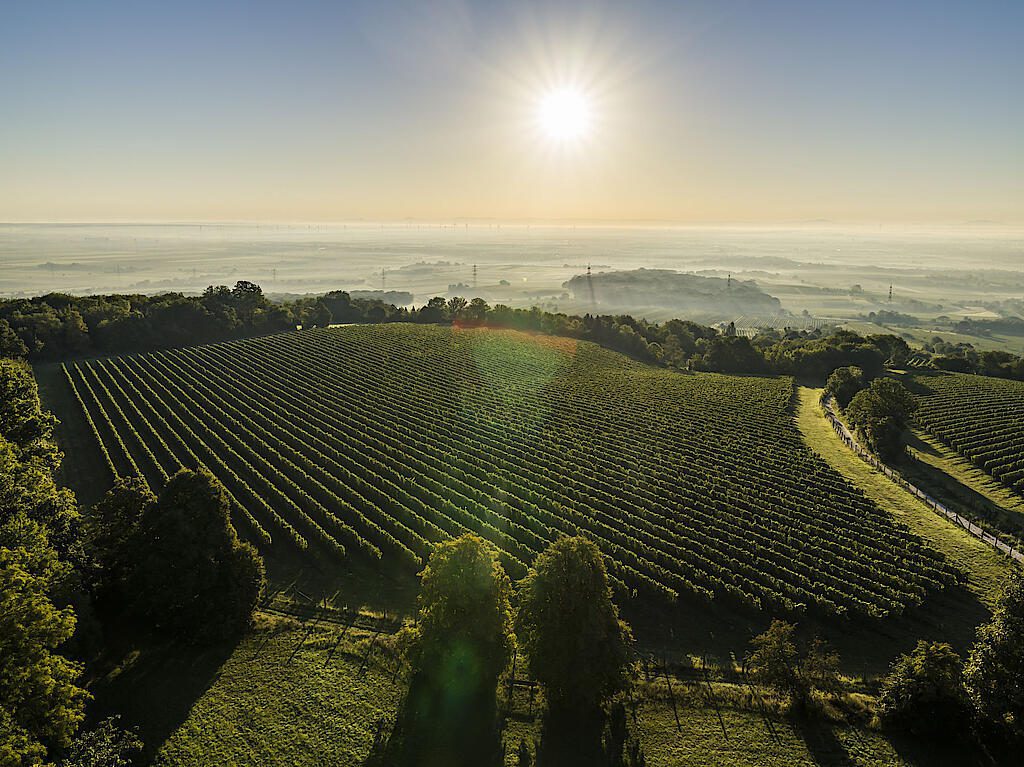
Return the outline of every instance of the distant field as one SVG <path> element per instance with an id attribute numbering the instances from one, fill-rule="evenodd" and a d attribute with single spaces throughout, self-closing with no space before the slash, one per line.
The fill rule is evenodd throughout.
<path id="1" fill-rule="evenodd" d="M 905 337 L 912 346 L 919 347 L 937 336 L 950 343 L 965 343 L 973 345 L 978 350 L 1008 351 L 1019 355 L 1024 354 L 1024 336 L 1006 334 L 985 336 L 958 333 L 948 329 L 931 327 L 924 323 L 918 326 L 908 326 L 886 325 L 860 320 L 845 320 L 840 323 L 846 328 L 863 335 L 891 333 Z"/>
<path id="2" fill-rule="evenodd" d="M 911 376 L 920 406 L 914 417 L 924 429 L 955 449 L 977 466 L 1017 493 L 1024 493 L 1024 383 L 968 374 L 930 372 L 917 372 Z"/>
<path id="3" fill-rule="evenodd" d="M 586 533 L 604 550 L 619 588 L 671 597 L 680 594 L 774 608 L 813 606 L 825 613 L 896 614 L 958 578 L 949 564 L 805 447 L 793 423 L 791 379 L 678 374 L 645 366 L 591 344 L 508 331 L 391 325 L 335 328 L 66 365 L 66 386 L 73 388 L 107 457 L 109 476 L 141 473 L 154 487 L 181 465 L 206 464 L 232 493 L 239 530 L 264 545 L 338 558 L 382 559 L 389 568 L 418 569 L 434 542 L 471 529 L 495 543 L 513 577 L 520 577 L 540 549 L 560 534 Z"/>

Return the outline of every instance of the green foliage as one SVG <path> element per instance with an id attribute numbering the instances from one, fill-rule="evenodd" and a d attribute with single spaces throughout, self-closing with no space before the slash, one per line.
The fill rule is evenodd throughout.
<path id="1" fill-rule="evenodd" d="M 56 421 L 52 415 L 42 411 L 36 382 L 28 365 L 14 360 L 0 359 L 0 436 L 14 445 L 21 457 L 49 457 L 56 454 L 48 444 Z M 56 463 L 50 463 L 47 468 L 54 469 Z"/>
<path id="2" fill-rule="evenodd" d="M 137 611 L 158 626 L 196 642 L 213 641 L 236 634 L 248 626 L 252 612 L 263 595 L 266 583 L 262 560 L 252 546 L 239 540 L 229 518 L 229 503 L 222 486 L 214 476 L 205 470 L 193 471 L 183 469 L 168 480 L 156 503 L 145 508 L 132 534 L 129 546 L 133 555 L 127 588 Z"/>
<path id="3" fill-rule="evenodd" d="M 969 720 L 969 708 L 962 678 L 963 665 L 960 657 L 949 644 L 921 640 L 911 653 L 902 655 L 895 661 L 889 674 L 884 679 L 878 701 L 879 717 L 884 724 L 905 729 L 917 734 L 936 735 L 963 733 L 965 722 Z"/>
<path id="4" fill-rule="evenodd" d="M 854 395 L 845 411 L 848 419 L 855 429 L 859 438 L 865 442 L 866 446 L 885 460 L 892 460 L 902 455 L 904 448 L 902 434 L 917 404 L 910 392 L 899 382 L 889 377 L 873 380 L 870 386 Z"/>
<path id="5" fill-rule="evenodd" d="M 989 622 L 979 627 L 975 644 L 968 659 L 964 673 L 964 681 L 972 702 L 982 719 L 998 726 L 1005 727 L 1019 735 L 1024 735 L 1024 622 L 1024 575 L 1015 570 L 1000 598 Z"/>
<path id="6" fill-rule="evenodd" d="M 767 630 L 751 640 L 752 651 L 749 657 L 749 664 L 759 682 L 794 700 L 800 705 L 805 705 L 814 689 L 834 695 L 841 691 L 839 676 L 839 656 L 820 638 L 815 637 L 807 648 L 801 650 L 796 639 L 796 625 L 775 618 Z"/>
<path id="7" fill-rule="evenodd" d="M 466 687 L 468 695 L 492 694 L 498 677 L 507 665 L 513 645 L 510 581 L 496 558 L 495 550 L 478 536 L 467 534 L 441 544 L 435 550 L 422 574 L 415 634 L 407 654 L 416 673 L 429 679 L 433 684 L 448 687 Z"/>
<path id="8" fill-rule="evenodd" d="M 0 319 L 0 358 L 23 358 L 27 356 L 28 350 L 25 344 L 17 335 L 12 328 L 9 322 L 5 319 Z"/>
<path id="9" fill-rule="evenodd" d="M 72 568 L 67 560 L 75 547 L 78 514 L 73 494 L 57 488 L 52 475 L 61 457 L 51 439 L 54 418 L 42 411 L 34 378 L 26 364 L 0 359 L 0 765 L 40 764 L 52 751 L 66 746 L 83 718 L 87 692 L 75 685 L 82 668 L 56 652 L 71 638 L 77 621 L 71 607 L 58 608 L 56 600 L 63 604 L 71 597 Z"/>
<path id="10" fill-rule="evenodd" d="M 824 387 L 823 395 L 833 397 L 840 408 L 846 408 L 852 399 L 865 385 L 863 372 L 860 368 L 852 366 L 836 368 L 829 376 Z"/>
<path id="11" fill-rule="evenodd" d="M 726 373 L 733 373 L 750 372 L 754 373 L 765 372 L 767 367 L 763 357 L 752 344 L 749 338 L 742 336 L 721 336 L 713 339 L 707 343 L 703 357 L 697 363 L 698 369 Z"/>
<path id="12" fill-rule="evenodd" d="M 749 659 L 749 663 L 759 682 L 785 694 L 795 696 L 804 692 L 804 685 L 799 673 L 799 656 L 795 639 L 796 625 L 776 619 L 765 632 L 751 639 L 752 652 Z"/>
<path id="13" fill-rule="evenodd" d="M 517 618 L 517 635 L 527 654 L 531 675 L 543 685 L 550 709 L 560 714 L 574 713 L 587 715 L 605 700 L 628 684 L 632 638 L 629 627 L 620 619 L 612 597 L 602 555 L 593 542 L 581 537 L 563 537 L 553 543 L 540 554 L 520 587 L 520 606 Z"/>
<path id="14" fill-rule="evenodd" d="M 763 354 L 773 371 L 822 380 L 832 371 L 841 366 L 855 366 L 860 368 L 866 378 L 874 378 L 883 372 L 887 352 L 881 349 L 877 340 L 873 342 L 849 331 L 841 330 L 827 336 L 805 335 L 788 336 L 782 340 L 767 339 Z M 754 338 L 757 345 L 762 346 L 759 338 Z M 887 337 L 877 335 L 874 339 L 883 339 Z"/>
<path id="15" fill-rule="evenodd" d="M 135 541 L 135 531 L 141 519 L 157 499 L 144 480 L 138 477 L 118 478 L 115 484 L 97 504 L 91 509 L 84 522 L 88 553 L 95 562 L 97 586 L 104 591 L 118 590 L 123 584 L 137 555 L 133 551 Z"/>
<path id="16" fill-rule="evenodd" d="M 0 541 L 0 764 L 34 763 L 50 749 L 66 746 L 83 718 L 88 693 L 74 684 L 82 668 L 54 651 L 74 633 L 75 617 L 70 609 L 58 609 L 49 598 L 54 574 L 60 567 L 54 551 L 48 546 L 39 528 L 34 542 L 22 538 L 23 546 L 7 547 L 11 540 Z M 30 520 L 21 520 L 24 527 L 35 525 Z"/>
<path id="17" fill-rule="evenodd" d="M 72 743 L 65 758 L 60 763 L 60 767 L 129 767 L 132 763 L 132 756 L 142 748 L 143 744 L 134 729 L 121 729 L 118 716 L 105 719 L 94 728 L 79 734 Z"/>

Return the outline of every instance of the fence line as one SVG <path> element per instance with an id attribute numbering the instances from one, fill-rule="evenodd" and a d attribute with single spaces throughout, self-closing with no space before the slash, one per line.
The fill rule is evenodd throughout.
<path id="1" fill-rule="evenodd" d="M 1002 541 L 932 497 L 894 471 L 859 443 L 843 422 L 839 419 L 834 410 L 831 395 L 824 398 L 822 403 L 825 415 L 840 438 L 847 446 L 869 464 L 880 471 L 896 484 L 922 501 L 935 511 L 961 527 L 975 537 L 1004 554 L 1019 562 L 1024 563 L 1024 553 Z"/>

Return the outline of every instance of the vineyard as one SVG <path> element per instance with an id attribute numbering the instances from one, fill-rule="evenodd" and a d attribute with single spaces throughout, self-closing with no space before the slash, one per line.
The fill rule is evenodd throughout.
<path id="1" fill-rule="evenodd" d="M 922 427 L 969 459 L 977 466 L 1017 492 L 1024 493 L 1024 382 L 1013 381 L 961 373 L 916 373 L 913 378 L 919 405 L 915 418 Z"/>
<path id="2" fill-rule="evenodd" d="M 752 606 L 880 616 L 899 612 L 959 579 L 958 573 L 805 447 L 791 419 L 791 379 L 682 374 L 651 368 L 589 343 L 506 331 L 395 324 L 313 330 L 169 351 L 67 363 L 63 371 L 113 476 L 138 474 L 155 487 L 181 466 L 206 465 L 230 492 L 239 531 L 265 548 L 289 547 L 325 557 L 368 556 L 411 571 L 421 566 L 434 542 L 471 530 L 494 543 L 512 577 L 520 578 L 545 544 L 562 534 L 586 534 L 604 551 L 617 587 L 635 592 L 735 599 Z"/>

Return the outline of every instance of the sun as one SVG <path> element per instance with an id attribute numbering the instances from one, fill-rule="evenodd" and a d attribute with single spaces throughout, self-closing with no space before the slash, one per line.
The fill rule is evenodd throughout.
<path id="1" fill-rule="evenodd" d="M 572 88 L 564 87 L 546 91 L 538 101 L 536 117 L 539 128 L 546 137 L 556 142 L 572 142 L 584 138 L 590 133 L 593 122 L 593 114 L 590 101 L 582 91 Z"/>

